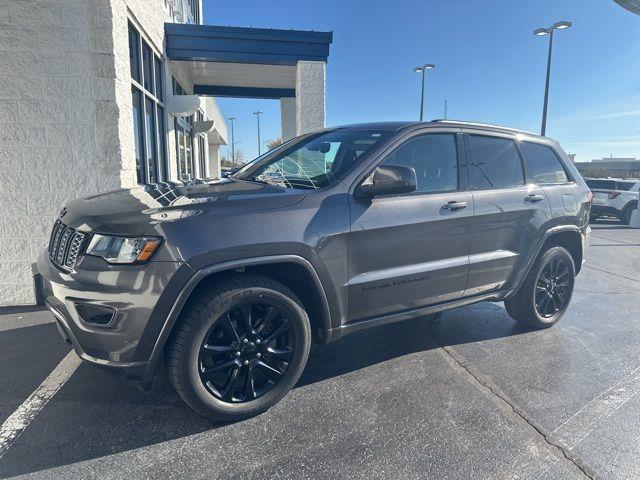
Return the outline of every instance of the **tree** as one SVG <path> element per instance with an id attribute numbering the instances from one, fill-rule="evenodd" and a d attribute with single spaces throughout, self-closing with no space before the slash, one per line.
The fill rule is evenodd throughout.
<path id="1" fill-rule="evenodd" d="M 585 168 L 580 172 L 582 176 L 592 178 L 606 178 L 607 176 L 607 170 L 603 168 L 589 167 L 590 168 Z"/>
<path id="2" fill-rule="evenodd" d="M 281 138 L 275 138 L 277 139 L 272 139 L 265 141 L 265 145 L 267 148 L 267 150 L 271 150 L 284 143 L 284 140 Z"/>

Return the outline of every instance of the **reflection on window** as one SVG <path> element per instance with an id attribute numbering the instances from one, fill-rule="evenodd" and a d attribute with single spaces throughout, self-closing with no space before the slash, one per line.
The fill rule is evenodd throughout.
<path id="1" fill-rule="evenodd" d="M 555 153 L 548 146 L 524 141 L 522 146 L 526 160 L 526 164 L 529 171 L 529 176 L 533 178 L 534 182 L 541 185 L 548 184 L 568 183 L 568 179 L 564 169 Z"/>
<path id="2" fill-rule="evenodd" d="M 415 193 L 423 193 L 453 191 L 458 189 L 458 171 L 456 142 L 454 134 L 427 134 L 407 141 L 384 159 L 383 164 L 408 166 L 413 167 L 416 173 L 417 185 Z"/>
<path id="3" fill-rule="evenodd" d="M 513 141 L 506 138 L 477 135 L 470 135 L 470 159 L 468 171 L 470 189 L 492 189 L 511 188 L 522 185 L 524 181 L 521 160 Z"/>
<path id="4" fill-rule="evenodd" d="M 251 163 L 236 174 L 238 178 L 279 185 L 291 188 L 314 189 L 321 188 L 333 183 L 356 165 L 360 156 L 367 151 L 383 137 L 382 132 L 348 129 L 339 129 L 305 138 L 274 156 L 268 155 L 264 160 Z"/>

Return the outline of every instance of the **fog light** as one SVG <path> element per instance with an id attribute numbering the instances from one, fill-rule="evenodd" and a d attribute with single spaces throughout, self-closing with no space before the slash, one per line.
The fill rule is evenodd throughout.
<path id="1" fill-rule="evenodd" d="M 74 305 L 79 316 L 83 322 L 101 326 L 106 326 L 111 324 L 115 316 L 116 309 L 112 307 L 75 301 Z"/>

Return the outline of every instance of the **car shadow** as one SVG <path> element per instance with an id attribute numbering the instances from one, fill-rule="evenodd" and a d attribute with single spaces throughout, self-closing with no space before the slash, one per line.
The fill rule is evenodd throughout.
<path id="1" fill-rule="evenodd" d="M 140 391 L 113 374 L 82 364 L 65 385 L 25 431 L 0 462 L 0 477 L 23 474 L 114 454 L 200 433 L 222 427 L 197 415 L 184 404 L 172 387 L 162 366 L 150 391 Z M 304 387 L 396 358 L 449 345 L 482 341 L 525 333 L 530 330 L 517 326 L 500 305 L 484 303 L 447 312 L 440 317 L 425 317 L 357 332 L 331 344 L 313 347 L 306 368 L 295 388 Z"/>

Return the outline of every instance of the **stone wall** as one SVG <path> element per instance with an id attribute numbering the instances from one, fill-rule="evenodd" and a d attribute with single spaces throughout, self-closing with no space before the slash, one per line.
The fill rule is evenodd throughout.
<path id="1" fill-rule="evenodd" d="M 0 8 L 0 305 L 33 304 L 35 299 L 31 266 L 46 246 L 51 227 L 61 207 L 71 199 L 98 191 L 113 189 L 131 180 L 129 165 L 123 167 L 117 124 L 120 112 L 115 97 L 116 68 L 113 50 L 113 10 L 110 0 L 24 0 L 1 3 Z"/>

